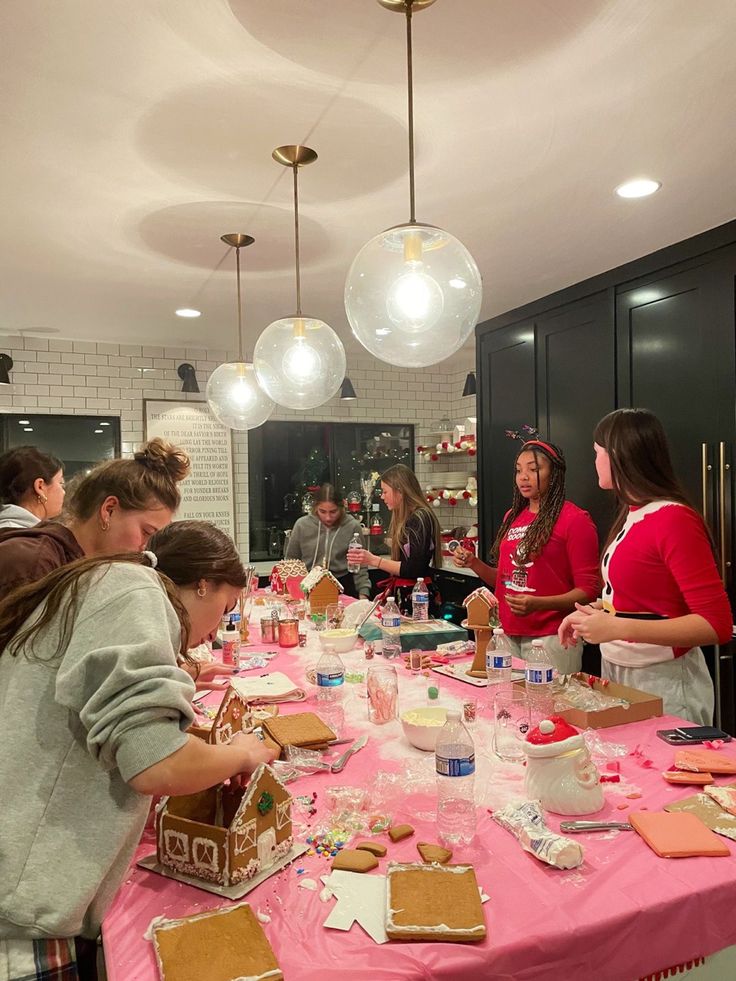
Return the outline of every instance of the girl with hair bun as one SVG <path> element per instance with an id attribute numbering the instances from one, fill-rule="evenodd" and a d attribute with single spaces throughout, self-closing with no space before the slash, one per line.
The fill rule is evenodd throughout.
<path id="1" fill-rule="evenodd" d="M 252 734 L 237 733 L 227 745 L 210 745 L 186 732 L 193 720 L 191 678 L 177 666 L 177 658 L 215 632 L 223 615 L 235 607 L 247 577 L 233 542 L 223 532 L 206 522 L 184 521 L 166 527 L 151 539 L 152 552 L 83 558 L 56 569 L 39 581 L 19 588 L 0 604 L 0 688 L 4 696 L 0 721 L 0 786 L 14 791 L 3 813 L 3 832 L 12 847 L 0 849 L 0 962 L 12 966 L 9 978 L 76 978 L 77 949 L 83 953 L 99 934 L 101 922 L 129 867 L 154 796 L 195 794 L 231 778 L 241 779 L 275 754 Z M 56 971 L 42 972 L 49 950 L 55 958 Z"/>
<path id="2" fill-rule="evenodd" d="M 59 459 L 32 446 L 21 446 L 10 450 L 0 456 L 0 530 L 33 527 L 41 521 L 57 517 L 63 509 L 65 491 L 63 465 Z"/>
<path id="3" fill-rule="evenodd" d="M 99 464 L 77 482 L 68 495 L 64 518 L 58 523 L 42 523 L 33 528 L 0 532 L 0 598 L 17 585 L 38 580 L 54 569 L 83 556 L 111 555 L 131 551 L 142 551 L 153 534 L 170 523 L 180 502 L 179 482 L 189 473 L 189 460 L 184 451 L 156 437 L 143 445 L 131 459 L 115 459 Z"/>
<path id="4" fill-rule="evenodd" d="M 511 508 L 507 511 L 492 547 L 490 564 L 484 563 L 471 552 L 459 548 L 452 554 L 456 566 L 471 568 L 484 582 L 495 588 L 501 625 L 512 643 L 516 655 L 527 659 L 534 639 L 544 638 L 546 650 L 560 673 L 572 673 L 581 669 L 583 644 L 580 640 L 567 649 L 558 641 L 557 632 L 564 616 L 579 604 L 588 603 L 598 595 L 600 580 L 598 569 L 598 540 L 595 526 L 589 514 L 565 498 L 565 459 L 560 447 L 543 440 L 529 427 L 524 427 L 523 434 L 512 432 L 506 434 L 523 441 L 514 463 L 514 489 Z"/>

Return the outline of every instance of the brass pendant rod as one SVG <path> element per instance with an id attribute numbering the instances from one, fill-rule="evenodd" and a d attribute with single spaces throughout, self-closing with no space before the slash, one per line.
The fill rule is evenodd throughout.
<path id="1" fill-rule="evenodd" d="M 298 191 L 298 163 L 294 162 L 293 167 L 294 189 L 294 207 L 295 229 L 295 264 L 296 286 L 296 317 L 302 317 L 301 300 L 300 267 L 300 243 L 299 220 Z"/>
<path id="2" fill-rule="evenodd" d="M 409 224 L 416 224 L 415 194 L 414 131 L 413 82 L 412 31 L 412 0 L 406 0 L 407 70 L 408 104 L 409 169 L 410 217 Z"/>
<path id="3" fill-rule="evenodd" d="M 236 246 L 236 253 L 237 289 L 238 332 L 238 359 L 241 364 L 244 362 L 244 351 L 242 321 L 241 290 L 240 248 L 240 246 Z"/>

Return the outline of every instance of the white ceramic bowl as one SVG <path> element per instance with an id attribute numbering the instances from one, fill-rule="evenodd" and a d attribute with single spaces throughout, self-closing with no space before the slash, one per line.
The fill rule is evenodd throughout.
<path id="1" fill-rule="evenodd" d="M 438 735 L 446 721 L 447 709 L 439 706 L 429 706 L 409 709 L 401 713 L 401 720 L 405 735 L 410 743 L 418 749 L 428 752 L 434 752 Z"/>
<path id="2" fill-rule="evenodd" d="M 358 635 L 356 631 L 348 628 L 339 628 L 320 631 L 317 635 L 323 648 L 327 645 L 333 646 L 336 652 L 340 654 L 350 652 L 355 646 L 358 639 Z"/>

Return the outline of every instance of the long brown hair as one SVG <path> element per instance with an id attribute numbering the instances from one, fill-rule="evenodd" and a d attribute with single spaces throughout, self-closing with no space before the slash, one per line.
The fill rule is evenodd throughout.
<path id="1" fill-rule="evenodd" d="M 542 456 L 549 462 L 551 467 L 548 488 L 540 498 L 539 511 L 516 548 L 517 555 L 523 560 L 532 555 L 538 555 L 548 542 L 565 501 L 565 482 L 566 464 L 562 450 L 556 445 L 535 440 L 531 440 L 524 443 L 514 459 L 514 475 L 518 460 L 522 453 L 532 451 L 537 467 Z M 500 527 L 491 550 L 491 563 L 498 564 L 500 547 L 514 521 L 529 504 L 522 495 L 514 479 L 514 489 L 511 507 Z"/>
<path id="2" fill-rule="evenodd" d="M 389 534 L 391 541 L 391 559 L 401 560 L 401 545 L 407 540 L 406 523 L 412 515 L 417 515 L 430 532 L 434 545 L 432 564 L 437 568 L 442 567 L 442 545 L 440 524 L 435 514 L 428 504 L 414 472 L 404 464 L 396 464 L 381 474 L 380 481 L 401 494 L 399 505 L 392 510 Z"/>
<path id="3" fill-rule="evenodd" d="M 649 409 L 623 408 L 609 413 L 599 421 L 593 433 L 594 442 L 606 450 L 609 456 L 613 490 L 619 502 L 619 508 L 604 547 L 604 552 L 621 529 L 626 519 L 630 505 L 642 505 L 658 500 L 672 500 L 690 508 L 699 514 L 674 471 L 668 441 L 661 421 Z M 713 546 L 712 538 L 706 527 L 706 532 Z"/>
<path id="4" fill-rule="evenodd" d="M 316 509 L 319 504 L 330 503 L 337 507 L 341 512 L 341 516 L 344 511 L 344 502 L 334 486 L 328 483 L 321 485 L 319 489 L 314 495 L 314 505 L 311 513 L 316 514 Z"/>
<path id="5" fill-rule="evenodd" d="M 80 605 L 95 580 L 92 574 L 97 570 L 102 577 L 115 562 L 151 566 L 150 552 L 156 556 L 155 570 L 181 625 L 181 653 L 186 657 L 190 624 L 188 615 L 179 595 L 179 587 L 192 585 L 203 579 L 218 584 L 223 583 L 242 588 L 246 583 L 246 573 L 233 542 L 225 533 L 210 523 L 199 521 L 182 521 L 172 523 L 151 537 L 148 552 L 122 554 L 111 556 L 83 558 L 54 570 L 40 580 L 20 587 L 9 594 L 0 602 L 0 655 L 7 649 L 13 657 L 38 633 L 60 616 L 59 644 L 51 659 L 60 657 L 68 645 Z M 42 603 L 41 615 L 29 626 L 24 625 Z"/>
<path id="6" fill-rule="evenodd" d="M 20 446 L 9 450 L 0 456 L 0 506 L 10 504 L 18 504 L 32 491 L 35 481 L 40 478 L 48 485 L 56 474 L 63 470 L 63 463 L 55 456 L 42 452 L 33 446 Z"/>
<path id="7" fill-rule="evenodd" d="M 123 510 L 142 511 L 159 504 L 174 512 L 178 508 L 181 498 L 177 484 L 188 475 L 190 468 L 189 458 L 183 450 L 157 437 L 142 445 L 131 459 L 115 459 L 99 464 L 72 486 L 67 496 L 65 512 L 72 518 L 83 521 L 92 517 L 108 496 L 115 496 Z"/>

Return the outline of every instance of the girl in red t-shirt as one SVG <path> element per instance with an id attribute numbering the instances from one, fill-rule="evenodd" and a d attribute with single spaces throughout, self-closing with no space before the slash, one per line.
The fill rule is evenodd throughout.
<path id="1" fill-rule="evenodd" d="M 725 643 L 732 635 L 731 607 L 719 576 L 709 536 L 700 514 L 693 508 L 675 474 L 664 429 L 656 416 L 646 409 L 619 409 L 602 418 L 593 435 L 599 486 L 616 494 L 620 507 L 605 548 L 602 562 L 603 588 L 601 602 L 578 610 L 565 618 L 558 633 L 562 643 L 600 643 L 603 677 L 662 697 L 665 712 L 700 724 L 711 724 L 714 700 L 713 685 L 699 644 Z"/>
<path id="2" fill-rule="evenodd" d="M 565 674 L 580 670 L 583 645 L 581 641 L 566 649 L 559 643 L 557 632 L 564 616 L 579 604 L 588 603 L 599 595 L 598 542 L 596 529 L 588 513 L 565 499 L 565 461 L 562 451 L 554 445 L 533 437 L 524 442 L 515 460 L 515 486 L 511 507 L 505 516 L 491 551 L 491 564 L 484 563 L 467 550 L 457 549 L 453 556 L 456 566 L 470 568 L 485 582 L 494 588 L 499 602 L 499 619 L 518 656 L 527 658 L 533 638 L 545 638 L 545 647 L 558 670 Z"/>

